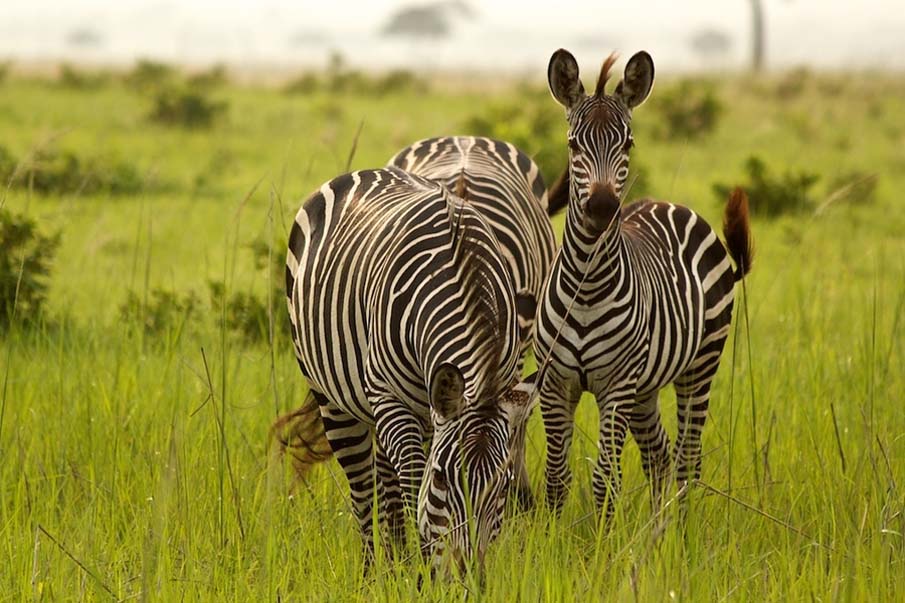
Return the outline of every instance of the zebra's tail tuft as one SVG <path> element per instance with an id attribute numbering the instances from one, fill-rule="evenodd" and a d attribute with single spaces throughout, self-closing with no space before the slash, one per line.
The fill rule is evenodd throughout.
<path id="1" fill-rule="evenodd" d="M 742 187 L 736 187 L 730 195 L 725 211 L 723 225 L 723 233 L 729 253 L 736 265 L 734 275 L 737 282 L 750 272 L 754 256 L 754 247 L 750 229 L 748 197 Z"/>
<path id="2" fill-rule="evenodd" d="M 293 466 L 299 479 L 304 478 L 314 465 L 327 460 L 332 456 L 332 450 L 326 437 L 324 426 L 319 410 L 318 404 L 313 394 L 309 393 L 304 403 L 300 408 L 279 417 L 273 424 L 270 431 L 271 442 L 276 441 L 280 454 L 287 454 L 291 456 Z"/>
<path id="3" fill-rule="evenodd" d="M 554 216 L 567 206 L 569 202 L 569 186 L 570 182 L 568 165 L 548 191 L 547 200 L 547 210 L 548 216 Z"/>

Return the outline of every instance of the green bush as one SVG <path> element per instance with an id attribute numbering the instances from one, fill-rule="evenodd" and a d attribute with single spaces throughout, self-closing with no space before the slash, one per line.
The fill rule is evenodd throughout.
<path id="1" fill-rule="evenodd" d="M 285 276 L 285 256 L 286 244 L 285 240 L 275 242 L 272 249 L 265 239 L 259 237 L 249 245 L 253 263 L 260 280 L 270 287 L 270 309 L 266 296 L 262 299 L 249 292 L 234 292 L 227 296 L 225 285 L 220 281 L 209 281 L 212 310 L 219 315 L 225 315 L 229 330 L 247 342 L 256 343 L 269 341 L 270 315 L 273 317 L 275 338 L 281 338 L 289 334 L 289 317 L 286 309 Z"/>
<path id="2" fill-rule="evenodd" d="M 208 69 L 197 73 L 189 77 L 186 82 L 189 87 L 199 90 L 206 91 L 222 87 L 229 82 L 229 76 L 226 67 L 222 65 L 216 65 Z"/>
<path id="3" fill-rule="evenodd" d="M 764 162 L 758 157 L 752 156 L 746 161 L 745 166 L 749 181 L 743 187 L 747 192 L 752 213 L 760 217 L 774 218 L 784 214 L 813 211 L 817 204 L 810 191 L 819 179 L 818 175 L 806 172 L 787 172 L 779 177 L 773 177 Z M 720 202 L 725 202 L 734 186 L 717 182 L 712 188 Z"/>
<path id="4" fill-rule="evenodd" d="M 102 72 L 88 72 L 77 68 L 64 62 L 60 67 L 58 82 L 61 87 L 78 90 L 91 90 L 99 88 L 109 81 L 109 75 Z"/>
<path id="5" fill-rule="evenodd" d="M 60 241 L 60 234 L 47 235 L 40 233 L 34 220 L 24 216 L 14 214 L 0 207 L 0 329 L 4 330 L 8 328 L 14 318 L 26 324 L 35 320 L 41 315 L 46 297 L 48 279 L 52 262 Z"/>
<path id="6" fill-rule="evenodd" d="M 661 139 L 670 140 L 698 139 L 712 132 L 716 129 L 723 106 L 712 86 L 706 83 L 688 80 L 683 80 L 676 85 L 659 91 L 652 100 L 652 109 L 659 115 L 661 123 L 654 131 Z"/>
<path id="7" fill-rule="evenodd" d="M 131 164 L 114 159 L 98 157 L 83 159 L 70 150 L 61 150 L 51 147 L 38 150 L 16 170 L 18 163 L 7 149 L 0 147 L 0 178 L 5 186 L 34 191 L 46 195 L 106 193 L 112 195 L 134 195 L 145 189 L 146 183 L 140 171 Z"/>
<path id="8" fill-rule="evenodd" d="M 139 92 L 147 92 L 170 85 L 176 78 L 176 70 L 171 66 L 164 63 L 144 59 L 138 61 L 133 69 L 126 74 L 124 78 L 126 85 Z"/>
<path id="9" fill-rule="evenodd" d="M 178 337 L 182 333 L 192 314 L 199 309 L 200 301 L 197 295 L 193 292 L 180 295 L 174 292 L 159 288 L 150 291 L 147 301 L 134 291 L 128 292 L 126 300 L 120 305 L 120 316 L 126 322 L 139 325 L 146 335 L 159 336 L 169 333 L 173 333 Z"/>
<path id="10" fill-rule="evenodd" d="M 169 89 L 156 93 L 154 107 L 149 116 L 149 120 L 163 125 L 188 129 L 202 129 L 209 128 L 226 112 L 227 103 L 223 101 L 213 101 L 204 93 L 197 91 Z"/>

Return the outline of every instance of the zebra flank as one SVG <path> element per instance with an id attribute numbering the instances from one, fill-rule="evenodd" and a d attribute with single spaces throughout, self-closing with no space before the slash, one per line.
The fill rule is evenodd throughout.
<path id="1" fill-rule="evenodd" d="M 538 166 L 523 152 L 510 143 L 483 137 L 456 136 L 420 140 L 401 150 L 389 161 L 390 165 L 441 183 L 481 213 L 500 242 L 516 291 L 520 338 L 524 349 L 529 347 L 539 300 L 556 250 L 555 238 L 547 213 L 548 199 L 545 185 Z M 513 466 L 515 477 L 514 489 L 519 505 L 524 509 L 533 505 L 523 444 L 517 445 Z M 525 434 L 515 433 L 512 440 L 524 442 Z"/>
<path id="2" fill-rule="evenodd" d="M 518 337 L 516 298 L 509 270 L 495 235 L 479 212 L 438 184 L 395 168 L 347 173 L 325 184 L 301 206 L 290 232 L 286 265 L 287 299 L 296 358 L 310 388 L 310 398 L 302 408 L 276 421 L 272 431 L 302 471 L 325 458 L 324 436 L 349 480 L 352 506 L 362 534 L 367 562 L 373 553 L 373 498 L 376 491 L 379 523 L 401 544 L 406 513 L 416 513 L 423 546 L 430 551 L 434 566 L 460 568 L 475 555 L 480 559 L 500 528 L 505 493 L 510 477 L 511 431 L 526 419 L 530 405 L 519 396 L 518 371 L 521 343 Z"/>
<path id="3" fill-rule="evenodd" d="M 726 245 L 697 213 L 680 205 L 647 199 L 626 205 L 622 203 L 632 141 L 631 114 L 649 95 L 654 79 L 653 60 L 643 51 L 628 60 L 623 78 L 609 95 L 605 89 L 615 57 L 605 60 L 593 95 L 585 95 L 574 56 L 562 49 L 553 54 L 548 71 L 551 94 L 565 107 L 568 126 L 569 167 L 548 195 L 554 212 L 560 203 L 568 207 L 562 248 L 553 265 L 538 311 L 535 346 L 539 365 L 538 380 L 547 444 L 546 491 L 548 504 L 559 510 L 572 480 L 568 462 L 577 403 L 584 390 L 594 394 L 599 411 L 598 455 L 592 483 L 596 502 L 609 519 L 621 488 L 621 453 L 629 431 L 638 445 L 655 507 L 660 503 L 670 475 L 682 486 L 701 475 L 701 436 L 708 412 L 711 386 L 731 323 L 735 282 L 750 271 L 753 255 L 746 195 L 736 188 L 726 206 L 723 229 Z M 658 391 L 672 382 L 676 390 L 678 426 L 674 451 L 660 418 Z"/>

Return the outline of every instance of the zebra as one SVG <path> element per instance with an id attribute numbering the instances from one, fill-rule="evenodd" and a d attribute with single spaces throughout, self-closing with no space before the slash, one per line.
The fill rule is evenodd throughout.
<path id="1" fill-rule="evenodd" d="M 660 504 L 672 462 L 682 499 L 689 480 L 699 478 L 701 470 L 701 435 L 707 415 L 711 385 L 730 326 L 735 283 L 749 272 L 753 257 L 746 194 L 736 188 L 724 211 L 725 248 L 714 231 L 696 212 L 679 205 L 647 199 L 621 206 L 632 144 L 631 111 L 648 97 L 655 77 L 651 55 L 642 51 L 629 59 L 622 79 L 610 95 L 604 90 L 615 55 L 604 61 L 593 95 L 585 95 L 576 59 L 562 48 L 552 55 L 547 73 L 552 96 L 565 107 L 568 124 L 569 166 L 550 193 L 552 213 L 568 205 L 562 246 L 552 268 L 538 311 L 535 344 L 539 367 L 537 379 L 547 447 L 545 475 L 547 503 L 553 510 L 560 510 L 572 477 L 567 463 L 577 403 L 584 390 L 595 395 L 599 411 L 598 456 L 593 476 L 594 501 L 610 520 L 621 485 L 620 458 L 628 429 L 639 446 L 655 509 Z M 658 391 L 672 382 L 678 401 L 678 430 L 674 452 L 670 453 L 668 436 L 660 420 Z"/>
<path id="2" fill-rule="evenodd" d="M 491 227 L 500 243 L 517 291 L 519 329 L 524 334 L 523 347 L 528 348 L 539 298 L 556 251 L 556 242 L 547 211 L 547 192 L 543 177 L 534 161 L 511 143 L 484 137 L 452 136 L 422 139 L 401 150 L 389 161 L 388 165 L 440 182 L 478 209 Z M 519 505 L 523 510 L 532 507 L 533 501 L 524 454 L 526 448 L 524 443 L 515 447 L 516 456 L 513 460 L 514 490 Z M 525 441 L 525 433 L 513 435 L 520 443 Z"/>
<path id="3" fill-rule="evenodd" d="M 376 488 L 379 512 L 396 543 L 403 543 L 405 510 L 417 510 L 418 531 L 433 568 L 464 571 L 468 559 L 482 560 L 488 543 L 499 533 L 510 471 L 511 426 L 527 419 L 529 384 L 517 382 L 521 343 L 517 330 L 515 292 L 496 238 L 479 212 L 435 183 L 395 168 L 355 171 L 330 180 L 304 202 L 291 226 L 286 263 L 286 289 L 295 354 L 310 389 L 308 401 L 293 416 L 302 445 L 296 447 L 297 461 L 311 464 L 328 455 L 317 439 L 324 435 L 347 477 L 365 551 L 365 568 L 371 565 L 374 547 L 372 498 Z M 429 453 L 425 455 L 424 443 L 431 438 Z"/>

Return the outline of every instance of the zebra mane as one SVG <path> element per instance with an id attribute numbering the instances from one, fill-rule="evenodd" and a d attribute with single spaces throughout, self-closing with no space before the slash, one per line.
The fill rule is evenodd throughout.
<path id="1" fill-rule="evenodd" d="M 465 197 L 464 174 L 456 184 L 456 196 L 449 199 L 451 219 L 451 234 L 453 242 L 453 262 L 461 277 L 461 282 L 470 328 L 474 339 L 476 354 L 480 357 L 473 359 L 476 365 L 486 367 L 485 378 L 482 382 L 482 391 L 477 392 L 479 399 L 488 399 L 499 391 L 497 379 L 507 328 L 505 302 L 498 294 L 494 285 L 495 277 L 493 270 L 494 261 L 493 250 L 489 247 L 493 242 L 486 231 L 477 226 L 480 217 L 477 211 L 471 208 Z"/>
<path id="2" fill-rule="evenodd" d="M 617 53 L 612 53 L 604 60 L 599 74 L 595 89 L 595 97 L 602 98 L 605 94 L 605 86 L 610 77 L 610 71 L 617 59 Z"/>

